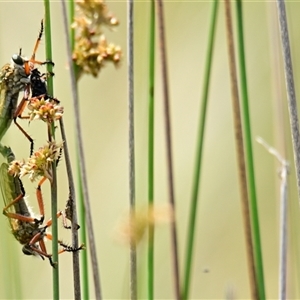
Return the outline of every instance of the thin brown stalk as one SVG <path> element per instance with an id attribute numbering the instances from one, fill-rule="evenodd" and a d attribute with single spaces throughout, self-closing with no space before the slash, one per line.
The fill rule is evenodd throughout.
<path id="1" fill-rule="evenodd" d="M 161 64 L 162 70 L 163 90 L 164 103 L 165 123 L 165 128 L 167 155 L 168 179 L 169 199 L 170 205 L 173 211 L 174 215 L 174 219 L 171 223 L 172 252 L 173 260 L 174 278 L 176 300 L 180 300 L 180 282 L 179 273 L 178 252 L 177 231 L 176 227 L 175 206 L 174 186 L 173 177 L 172 155 L 171 126 L 170 116 L 169 101 L 169 90 L 168 83 L 166 46 L 165 31 L 164 18 L 163 1 L 159 0 L 155 3 L 157 3 L 158 24 L 159 30 L 160 49 L 161 57 Z"/>
<path id="2" fill-rule="evenodd" d="M 95 242 L 95 238 L 92 219 L 90 200 L 88 191 L 87 182 L 85 159 L 83 148 L 82 130 L 81 129 L 79 110 L 79 105 L 77 87 L 74 69 L 73 67 L 72 55 L 70 42 L 68 22 L 66 4 L 64 0 L 61 0 L 64 26 L 65 36 L 66 38 L 67 54 L 71 80 L 72 96 L 74 110 L 75 126 L 76 137 L 78 149 L 78 157 L 80 166 L 82 183 L 86 217 L 89 242 L 89 247 L 94 280 L 95 298 L 98 300 L 102 299 L 101 290 L 99 270 Z"/>
<path id="3" fill-rule="evenodd" d="M 73 176 L 70 158 L 68 148 L 67 138 L 65 132 L 63 117 L 60 120 L 60 127 L 62 139 L 64 142 L 64 153 L 66 168 L 68 176 L 69 192 L 69 201 L 71 202 L 67 204 L 70 205 L 71 209 L 72 234 L 72 245 L 74 248 L 78 248 L 78 223 L 77 219 L 76 198 L 75 189 Z M 74 300 L 81 300 L 81 290 L 80 273 L 79 254 L 78 250 L 73 253 L 73 273 L 74 295 Z"/>
<path id="4" fill-rule="evenodd" d="M 239 97 L 238 90 L 237 75 L 235 57 L 231 10 L 229 0 L 225 0 L 225 11 L 226 23 L 227 37 L 229 61 L 231 85 L 232 100 L 234 119 L 235 138 L 238 164 L 238 172 L 240 184 L 241 201 L 243 216 L 244 227 L 246 243 L 247 259 L 248 264 L 249 276 L 251 295 L 253 299 L 258 299 L 258 291 L 256 283 L 256 279 L 254 257 L 251 230 L 251 226 L 247 185 L 245 161 L 245 157 L 243 145 L 243 136 L 241 118 Z"/>

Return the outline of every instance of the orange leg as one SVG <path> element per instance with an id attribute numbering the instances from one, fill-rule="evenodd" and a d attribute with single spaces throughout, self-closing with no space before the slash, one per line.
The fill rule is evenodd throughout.
<path id="1" fill-rule="evenodd" d="M 42 184 L 48 179 L 45 177 L 43 177 L 38 184 L 36 191 L 36 195 L 38 202 L 40 213 L 40 214 L 44 216 L 44 203 L 42 194 L 41 189 Z M 64 213 L 65 212 L 59 211 L 57 214 L 57 218 L 62 217 L 63 223 L 64 228 L 69 229 L 71 229 L 71 226 L 68 226 L 67 223 L 67 219 Z M 46 224 L 47 228 L 48 227 L 52 225 L 52 219 L 50 219 Z"/>
<path id="2" fill-rule="evenodd" d="M 70 228 L 72 227 L 67 225 L 66 217 L 63 211 L 58 211 L 56 216 L 58 217 L 56 218 L 62 217 L 63 225 L 65 229 L 72 229 Z M 46 227 L 50 227 L 52 224 L 52 219 L 50 218 L 47 222 L 45 226 Z M 51 239 L 52 241 L 52 238 Z"/>
<path id="3" fill-rule="evenodd" d="M 32 53 L 30 60 L 26 61 L 21 57 L 21 48 L 20 51 L 19 56 L 23 61 L 24 68 L 25 70 L 25 74 L 29 76 L 34 68 L 35 63 L 36 64 L 41 65 L 49 63 L 50 64 L 54 65 L 54 63 L 49 61 L 42 62 L 40 61 L 35 60 L 35 56 L 41 40 L 43 33 L 44 29 L 43 20 L 41 22 L 41 28 Z M 33 149 L 34 145 L 33 140 L 29 135 L 17 122 L 17 118 L 27 119 L 28 117 L 21 116 L 25 108 L 26 104 L 28 100 L 28 97 L 30 84 L 25 88 L 25 93 L 28 93 L 28 94 L 24 96 L 21 102 L 18 106 L 15 113 L 13 118 L 16 125 L 19 129 L 26 137 L 30 142 L 30 156 L 33 152 Z"/>
<path id="4" fill-rule="evenodd" d="M 35 55 L 39 46 L 43 33 L 44 30 L 43 19 L 41 21 L 41 28 L 37 39 L 34 47 L 33 53 L 31 59 L 32 60 L 36 59 L 35 58 Z"/>
<path id="5" fill-rule="evenodd" d="M 26 249 L 29 248 L 29 253 L 35 252 L 40 255 L 41 258 L 44 259 L 44 257 L 48 258 L 52 267 L 56 268 L 56 264 L 52 262 L 52 255 L 47 253 L 47 249 L 45 243 L 43 239 L 45 235 L 45 233 L 46 227 L 44 227 L 41 232 L 40 232 L 35 235 L 27 246 Z M 36 247 L 36 243 L 40 243 L 39 244 L 40 249 Z"/>
<path id="6" fill-rule="evenodd" d="M 32 65 L 37 64 L 41 64 L 39 65 L 43 64 L 35 60 L 35 56 L 41 40 L 43 33 L 44 29 L 43 20 L 41 22 L 41 28 L 37 39 L 34 47 L 32 55 L 29 61 L 24 63 L 25 72 L 28 76 L 29 75 L 32 69 Z"/>
<path id="7" fill-rule="evenodd" d="M 18 124 L 16 118 L 14 118 L 14 122 L 15 124 L 24 135 L 29 141 L 30 143 L 30 155 L 32 155 L 34 148 L 34 142 L 32 138 L 30 136 L 21 126 L 21 125 Z"/>
<path id="8" fill-rule="evenodd" d="M 47 251 L 46 246 L 44 241 L 44 237 L 52 241 L 52 234 L 46 232 L 46 229 L 52 225 L 52 219 L 49 219 L 46 223 L 46 224 L 43 228 L 42 227 L 40 232 L 35 235 L 31 240 L 28 245 L 29 248 L 30 246 L 31 251 L 38 253 L 42 258 L 47 257 L 49 260 L 52 267 L 55 267 L 56 265 L 57 264 L 52 261 L 52 255 L 47 253 Z M 75 252 L 84 249 L 84 245 L 83 244 L 78 247 L 79 248 L 74 248 L 70 246 L 63 243 L 62 241 L 58 240 L 58 244 L 63 248 L 58 251 L 59 255 L 60 254 L 64 252 Z M 65 218 L 64 214 L 61 210 L 56 214 L 57 218 L 61 217 Z M 40 249 L 36 247 L 36 243 L 40 243 L 39 244 Z"/>
<path id="9" fill-rule="evenodd" d="M 44 203 L 41 191 L 41 185 L 39 184 L 36 190 L 36 195 L 38 203 L 39 209 L 41 215 L 44 215 Z"/>
<path id="10" fill-rule="evenodd" d="M 17 123 L 17 119 L 18 117 L 22 119 L 27 119 L 30 117 L 26 116 L 22 116 L 22 114 L 25 108 L 28 101 L 28 95 L 29 91 L 28 88 L 30 87 L 27 87 L 24 92 L 26 96 L 23 97 L 19 105 L 18 106 L 14 115 L 13 118 L 15 124 L 19 129 L 25 136 L 29 141 L 30 143 L 30 155 L 32 155 L 34 146 L 34 144 L 33 140 L 29 135 L 22 127 L 22 126 Z"/>
<path id="11" fill-rule="evenodd" d="M 25 195 L 21 194 L 11 202 L 5 207 L 3 209 L 3 214 L 9 218 L 15 219 L 26 222 L 33 223 L 42 223 L 44 219 L 44 215 L 43 213 L 40 220 L 39 220 L 35 218 L 19 214 L 15 213 L 8 212 L 7 210 L 12 206 L 22 199 L 24 196 Z"/>

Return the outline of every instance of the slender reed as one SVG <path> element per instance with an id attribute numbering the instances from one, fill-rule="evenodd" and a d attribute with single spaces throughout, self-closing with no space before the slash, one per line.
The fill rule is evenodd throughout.
<path id="1" fill-rule="evenodd" d="M 79 208 L 80 230 L 80 238 L 83 244 L 87 244 L 86 224 L 85 211 L 83 195 L 82 184 L 80 167 L 78 153 L 77 154 L 77 171 L 78 193 L 78 203 L 74 197 L 74 202 L 79 204 Z M 83 251 L 80 256 L 81 262 L 82 283 L 82 287 L 83 299 L 90 299 L 89 290 L 89 283 L 88 260 L 88 255 L 87 251 Z M 69 1 L 69 13 L 70 35 L 70 39 L 72 50 L 74 50 L 75 42 L 75 32 L 74 28 L 71 28 L 71 25 L 74 20 L 75 10 L 74 0 Z M 74 62 L 73 67 L 75 74 L 75 78 L 78 78 L 78 67 Z M 76 284 L 75 279 L 73 284 Z"/>
<path id="2" fill-rule="evenodd" d="M 71 48 L 69 36 L 69 30 L 67 16 L 66 4 L 64 0 L 61 0 L 65 34 L 66 40 L 67 52 L 70 74 L 72 90 L 72 95 L 75 119 L 75 131 L 77 135 L 76 137 L 78 149 L 78 153 L 81 173 L 81 177 L 83 185 L 83 192 L 85 204 L 85 208 L 87 224 L 89 240 L 89 247 L 90 251 L 94 282 L 95 296 L 97 300 L 102 299 L 101 290 L 100 279 L 97 256 L 95 242 L 95 237 L 93 227 L 89 195 L 88 192 L 86 172 L 85 161 L 84 156 L 82 136 L 80 120 L 79 112 L 79 108 L 77 88 L 75 75 L 73 67 Z"/>
<path id="3" fill-rule="evenodd" d="M 72 233 L 72 245 L 74 248 L 78 248 L 78 227 L 76 201 L 76 196 L 74 182 L 72 168 L 68 148 L 67 138 L 65 132 L 63 118 L 59 119 L 60 125 L 61 135 L 64 142 L 64 153 L 66 166 L 66 170 L 68 175 L 69 195 L 68 205 L 70 205 L 71 209 Z M 81 300 L 81 289 L 80 274 L 79 253 L 80 252 L 76 251 L 72 253 L 73 255 L 73 275 L 74 297 L 75 300 Z"/>
<path id="4" fill-rule="evenodd" d="M 153 0 L 150 3 L 150 37 L 149 46 L 150 50 L 149 59 L 149 88 L 148 111 L 148 204 L 149 204 L 148 208 L 149 210 L 153 207 L 154 201 L 154 91 L 155 69 L 155 1 Z M 148 300 L 154 300 L 154 225 L 152 222 L 149 226 L 148 247 Z"/>
<path id="5" fill-rule="evenodd" d="M 280 155 L 276 149 L 270 146 L 261 138 L 255 139 L 271 154 L 275 156 L 281 165 L 280 178 L 281 176 L 280 195 L 280 232 L 279 255 L 279 293 L 278 298 L 281 300 L 286 300 L 286 287 L 287 265 L 287 206 L 287 202 L 288 182 L 287 178 L 289 169 L 289 165 L 287 161 Z"/>
<path id="6" fill-rule="evenodd" d="M 163 0 L 157 0 L 157 7 L 158 23 L 159 31 L 160 49 L 161 59 L 162 73 L 163 87 L 164 105 L 165 121 L 165 129 L 167 150 L 166 153 L 167 157 L 168 179 L 169 199 L 170 205 L 173 211 L 174 219 L 171 223 L 172 252 L 173 264 L 173 271 L 175 290 L 176 299 L 178 300 L 181 298 L 180 291 L 180 276 L 179 271 L 178 252 L 177 231 L 176 227 L 175 204 L 174 187 L 173 176 L 172 153 L 171 148 L 172 144 L 171 137 L 171 123 L 170 119 L 169 98 L 169 92 L 168 83 L 166 46 L 165 31 L 164 19 Z"/>
<path id="7" fill-rule="evenodd" d="M 56 166 L 56 162 L 52 162 L 52 168 L 53 176 L 52 174 L 51 195 L 51 204 L 52 226 L 52 257 L 53 261 L 58 263 L 58 235 L 57 216 L 56 218 L 57 210 L 57 181 Z M 45 12 L 45 33 L 46 55 L 46 59 L 52 61 L 52 53 L 51 30 L 51 23 L 50 4 L 50 0 L 44 0 Z M 53 299 L 59 299 L 59 267 L 53 268 L 52 273 L 53 297 Z M 53 95 L 53 81 L 51 75 L 47 82 L 47 86 L 49 94 Z M 54 124 L 52 124 L 51 129 L 51 135 L 54 140 L 55 138 L 55 131 Z M 52 66 L 48 63 L 47 68 L 47 72 L 52 72 Z"/>
<path id="8" fill-rule="evenodd" d="M 257 287 L 253 249 L 251 231 L 251 225 L 249 207 L 249 203 L 247 187 L 246 169 L 243 142 L 243 135 L 239 100 L 237 76 L 235 58 L 233 34 L 230 4 L 230 0 L 225 0 L 225 11 L 226 23 L 227 37 L 229 60 L 232 99 L 234 119 L 235 136 L 238 165 L 238 171 L 240 183 L 241 202 L 242 208 L 244 227 L 244 231 L 246 242 L 246 246 L 248 266 L 249 276 L 251 295 L 253 299 L 259 299 L 259 296 Z"/>
<path id="9" fill-rule="evenodd" d="M 257 205 L 256 190 L 254 168 L 252 145 L 251 127 L 250 120 L 249 106 L 247 86 L 246 68 L 245 57 L 243 31 L 243 25 L 242 4 L 241 0 L 236 1 L 237 22 L 238 44 L 238 53 L 239 63 L 242 107 L 243 121 L 243 125 L 245 140 L 246 167 L 248 183 L 248 189 L 250 200 L 251 221 L 253 238 L 254 254 L 255 260 L 256 276 L 258 287 L 259 297 L 261 300 L 265 299 L 264 277 L 262 253 L 258 211 Z"/>
<path id="10" fill-rule="evenodd" d="M 134 76 L 133 72 L 134 54 L 133 41 L 134 37 L 133 18 L 133 11 L 134 5 L 133 0 L 129 0 L 127 3 L 128 33 L 128 58 L 127 56 L 128 64 L 128 91 L 129 133 L 129 195 L 130 209 L 131 219 L 134 219 L 135 211 L 135 164 L 134 141 Z M 137 266 L 136 241 L 133 239 L 131 239 L 130 244 L 130 299 L 133 300 L 137 299 Z"/>
<path id="11" fill-rule="evenodd" d="M 284 75 L 283 68 L 284 67 L 281 63 L 280 56 L 281 52 L 280 45 L 280 37 L 279 30 L 280 30 L 277 17 L 277 6 L 276 2 L 270 2 L 268 6 L 270 13 L 269 12 L 270 23 L 269 27 L 271 35 L 270 41 L 271 49 L 274 49 L 271 53 L 272 78 L 273 83 L 272 96 L 275 106 L 274 133 L 277 140 L 276 147 L 283 157 L 287 157 L 287 150 L 289 143 L 286 128 L 287 124 L 285 122 L 285 105 L 284 88 L 282 84 Z M 299 285 L 299 267 L 299 251 L 298 240 L 299 232 L 297 223 L 299 218 L 298 215 L 298 202 L 291 202 L 289 210 L 290 212 L 289 216 L 290 232 L 288 233 L 290 237 L 289 240 L 290 254 L 289 260 L 294 262 L 289 269 L 289 273 L 294 274 L 294 284 Z M 283 200 L 281 196 L 280 201 L 282 207 L 283 204 Z M 279 277 L 279 286 L 283 282 Z M 281 179 L 280 185 L 284 184 Z M 279 295 L 283 294 L 279 290 Z M 282 208 L 280 214 L 283 214 Z"/>
<path id="12" fill-rule="evenodd" d="M 204 142 L 204 135 L 209 89 L 210 78 L 214 41 L 216 24 L 217 20 L 217 15 L 219 0 L 215 0 L 212 4 L 211 14 L 211 18 L 209 30 L 208 45 L 206 56 L 206 60 L 204 72 L 204 78 L 201 102 L 200 117 L 197 140 L 195 165 L 192 189 L 191 205 L 190 207 L 189 222 L 187 235 L 188 239 L 187 239 L 185 263 L 185 270 L 183 288 L 183 299 L 188 299 L 189 295 L 191 273 L 192 265 L 194 241 L 196 222 L 199 188 L 200 176 L 202 160 L 202 153 Z"/>
<path id="13" fill-rule="evenodd" d="M 293 145 L 294 160 L 297 178 L 298 198 L 300 205 L 300 144 L 299 127 L 299 123 L 297 109 L 297 104 L 295 90 L 293 73 L 292 62 L 291 58 L 289 37 L 286 14 L 285 3 L 283 0 L 277 0 L 277 6 L 279 22 L 281 37 L 282 49 L 284 64 L 285 76 L 287 93 L 288 105 L 290 121 L 291 132 Z"/>

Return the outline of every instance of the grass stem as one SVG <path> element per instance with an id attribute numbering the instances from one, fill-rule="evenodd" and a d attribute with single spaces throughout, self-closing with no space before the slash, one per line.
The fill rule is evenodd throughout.
<path id="1" fill-rule="evenodd" d="M 254 252 L 256 275 L 257 284 L 258 284 L 259 299 L 265 299 L 264 274 L 263 268 L 262 249 L 260 235 L 259 218 L 257 205 L 256 190 L 254 168 L 252 140 L 250 119 L 248 94 L 245 57 L 244 42 L 243 25 L 242 4 L 241 0 L 236 1 L 237 22 L 238 44 L 238 53 L 239 63 L 242 107 L 243 123 L 243 127 L 245 139 L 244 140 L 245 146 L 247 179 L 250 202 L 250 211 L 253 239 Z"/>
<path id="2" fill-rule="evenodd" d="M 294 160 L 296 172 L 298 193 L 298 199 L 300 205 L 300 143 L 299 122 L 297 108 L 297 104 L 295 91 L 294 80 L 290 48 L 289 36 L 287 22 L 285 4 L 284 0 L 277 0 L 277 7 L 281 37 L 282 50 L 283 56 L 285 76 L 289 112 L 291 133 L 293 145 Z"/>
<path id="3" fill-rule="evenodd" d="M 85 209 L 87 225 L 89 241 L 89 247 L 91 259 L 94 280 L 95 298 L 98 300 L 102 299 L 99 270 L 95 242 L 95 238 L 92 219 L 90 202 L 87 184 L 87 178 L 83 146 L 82 132 L 81 127 L 79 111 L 79 105 L 77 87 L 75 74 L 73 66 L 71 46 L 70 42 L 69 33 L 69 29 L 67 17 L 67 12 L 65 0 L 61 0 L 64 26 L 65 35 L 66 39 L 67 53 L 71 81 L 72 93 L 73 105 L 74 109 L 75 127 L 76 136 L 78 151 L 79 162 L 80 166 L 84 200 L 85 202 Z"/>
<path id="4" fill-rule="evenodd" d="M 252 299 L 259 299 L 259 292 L 257 286 L 255 263 L 252 240 L 251 224 L 249 206 L 246 171 L 245 157 L 243 143 L 243 136 L 241 115 L 239 97 L 236 65 L 235 58 L 234 44 L 232 22 L 232 18 L 230 4 L 230 0 L 225 0 L 225 10 L 226 26 L 228 49 L 230 73 L 232 101 L 234 121 L 235 137 L 238 166 L 238 172 L 240 184 L 241 203 L 244 227 L 244 233 L 246 242 L 246 246 L 248 267 L 251 295 Z"/>
<path id="5" fill-rule="evenodd" d="M 172 152 L 171 129 L 170 111 L 169 104 L 170 103 L 169 96 L 168 78 L 167 69 L 168 71 L 167 65 L 166 44 L 165 33 L 163 0 L 157 0 L 157 8 L 158 22 L 159 34 L 160 48 L 161 60 L 162 74 L 163 88 L 165 129 L 166 147 L 167 166 L 168 178 L 169 202 L 174 216 L 174 220 L 171 223 L 172 254 L 173 268 L 174 283 L 175 291 L 175 296 L 177 300 L 181 299 L 180 288 L 180 275 L 179 271 L 178 250 L 177 232 L 176 225 L 175 199 L 174 192 L 173 170 L 172 159 Z"/>
<path id="6" fill-rule="evenodd" d="M 204 142 L 204 136 L 209 89 L 210 78 L 215 32 L 216 25 L 219 0 L 216 0 L 212 3 L 211 18 L 209 30 L 208 44 L 206 56 L 206 60 L 204 72 L 204 78 L 201 102 L 200 117 L 197 140 L 196 156 L 192 190 L 191 204 L 190 209 L 188 230 L 187 235 L 188 239 L 187 239 L 185 263 L 185 270 L 183 288 L 183 299 L 188 299 L 189 295 L 190 283 L 192 264 L 194 241 L 196 221 L 198 201 L 199 187 L 200 177 L 202 158 L 202 153 Z"/>
<path id="7" fill-rule="evenodd" d="M 133 41 L 134 37 L 133 16 L 133 12 L 134 4 L 133 0 L 129 0 L 127 3 L 128 31 L 128 86 L 128 92 L 129 134 L 129 199 L 131 219 L 134 219 L 135 211 L 135 171 L 134 134 L 134 68 L 134 48 Z M 136 242 L 133 238 L 130 243 L 130 299 L 133 300 L 137 299 L 137 263 Z"/>
<path id="8" fill-rule="evenodd" d="M 275 156 L 281 165 L 280 176 L 281 180 L 280 191 L 280 232 L 279 255 L 279 292 L 278 299 L 282 300 L 286 300 L 286 288 L 287 266 L 287 206 L 288 178 L 287 178 L 289 171 L 289 166 L 287 161 L 279 154 L 277 150 L 270 146 L 261 138 L 257 138 L 257 142 L 258 142 L 271 154 Z"/>
<path id="9" fill-rule="evenodd" d="M 153 0 L 150 3 L 150 36 L 149 47 L 150 51 L 149 56 L 149 88 L 148 111 L 148 205 L 149 203 L 148 210 L 152 209 L 154 202 L 154 102 L 155 60 L 155 1 Z M 154 300 L 154 224 L 149 224 L 148 243 L 148 300 Z"/>
<path id="10" fill-rule="evenodd" d="M 72 220 L 72 245 L 74 248 L 78 248 L 78 230 L 77 225 L 78 223 L 77 218 L 76 197 L 75 188 L 72 169 L 68 147 L 67 139 L 64 126 L 63 118 L 59 119 L 62 138 L 64 142 L 64 153 L 66 166 L 66 170 L 68 175 L 69 193 L 69 200 L 68 204 L 71 208 Z M 81 291 L 80 272 L 79 255 L 79 251 L 72 252 L 73 262 L 73 275 L 74 297 L 75 300 L 81 300 Z"/>
<path id="11" fill-rule="evenodd" d="M 76 155 L 77 157 L 77 168 L 78 196 L 77 201 L 79 208 L 80 230 L 80 238 L 83 244 L 87 246 L 86 222 L 84 201 L 83 197 L 82 182 L 80 174 L 81 174 L 79 160 L 78 151 Z M 81 260 L 82 286 L 83 299 L 90 299 L 89 290 L 89 283 L 88 260 L 88 252 L 83 250 L 80 256 Z M 72 51 L 74 50 L 75 44 L 75 30 L 71 26 L 74 20 L 75 14 L 75 5 L 74 0 L 69 1 L 69 12 L 70 34 L 70 40 Z M 75 78 L 78 79 L 78 67 L 74 61 L 73 67 L 75 74 Z"/>
<path id="12" fill-rule="evenodd" d="M 58 232 L 57 219 L 56 215 L 58 210 L 57 207 L 57 181 L 56 166 L 56 162 L 52 162 L 52 168 L 53 176 L 52 174 L 51 195 L 51 204 L 52 226 L 52 260 L 58 264 L 56 268 L 53 268 L 52 273 L 53 295 L 53 299 L 59 299 L 59 272 L 58 249 Z M 46 56 L 46 60 L 52 61 L 52 52 L 51 29 L 51 23 L 50 4 L 50 0 L 44 0 L 45 12 L 45 34 Z M 47 82 L 48 93 L 53 96 L 53 79 L 50 75 Z M 54 124 L 52 124 L 51 129 L 51 138 L 55 141 L 55 131 Z M 52 73 L 52 68 L 51 64 L 47 64 L 47 71 Z"/>

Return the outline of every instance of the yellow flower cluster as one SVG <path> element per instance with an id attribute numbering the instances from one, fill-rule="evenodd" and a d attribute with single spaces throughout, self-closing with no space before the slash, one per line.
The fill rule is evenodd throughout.
<path id="1" fill-rule="evenodd" d="M 31 181 L 35 181 L 39 176 L 45 177 L 52 181 L 52 163 L 57 161 L 61 154 L 63 143 L 49 142 L 44 146 L 39 148 L 39 150 L 34 152 L 28 160 L 27 162 L 14 160 L 10 165 L 8 171 L 10 175 L 17 176 L 21 178 L 26 175 L 28 175 Z"/>
<path id="2" fill-rule="evenodd" d="M 64 109 L 62 106 L 60 106 L 58 101 L 54 99 L 48 99 L 40 98 L 42 99 L 36 98 L 31 98 L 29 104 L 28 103 L 29 115 L 29 119 L 30 121 L 39 119 L 45 122 L 50 123 L 60 119 L 63 115 Z"/>

